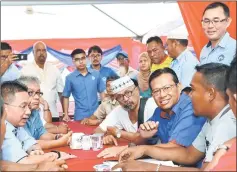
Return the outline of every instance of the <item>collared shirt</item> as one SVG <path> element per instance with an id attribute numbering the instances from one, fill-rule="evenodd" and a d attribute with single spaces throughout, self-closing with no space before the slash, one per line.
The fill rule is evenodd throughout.
<path id="1" fill-rule="evenodd" d="M 119 105 L 118 101 L 114 100 L 116 99 L 112 100 L 110 99 L 112 98 L 106 97 L 102 102 L 94 113 L 94 116 L 98 117 L 96 118 L 100 120 L 106 119 L 105 118 L 113 109 Z"/>
<path id="2" fill-rule="evenodd" d="M 119 70 L 118 73 L 117 73 L 119 77 L 128 76 L 132 79 L 136 79 L 138 73 L 139 72 L 131 67 L 129 67 L 128 70 L 128 72 L 124 75 L 123 76 Z"/>
<path id="3" fill-rule="evenodd" d="M 27 150 L 35 144 L 37 143 L 35 139 L 28 135 L 28 134 L 23 127 L 15 127 L 10 123 L 7 121 L 5 121 L 6 127 L 6 132 L 2 147 L 2 159 L 6 161 L 18 162 L 19 161 L 23 158 L 27 156 L 29 155 L 26 152 Z"/>
<path id="4" fill-rule="evenodd" d="M 109 67 L 101 66 L 100 71 L 99 69 L 100 75 L 105 86 L 106 88 L 106 79 L 109 77 L 114 76 L 118 76 L 117 73 L 110 68 Z M 98 101 L 102 100 L 100 98 L 100 94 L 96 94 L 98 95 Z M 89 69 L 93 69 L 91 65 L 90 65 Z"/>
<path id="5" fill-rule="evenodd" d="M 105 89 L 105 85 L 104 85 L 99 72 L 91 69 L 88 69 L 88 73 L 84 76 L 77 70 L 76 70 L 67 76 L 65 86 L 63 92 L 63 96 L 66 97 L 70 97 L 71 93 L 75 101 L 75 109 L 74 120 L 82 120 L 89 117 L 94 113 L 98 106 L 98 101 L 97 92 L 102 93 Z"/>
<path id="6" fill-rule="evenodd" d="M 137 132 L 138 128 L 138 122 L 132 123 L 129 117 L 129 113 L 123 107 L 119 105 L 107 115 L 105 119 L 99 126 L 102 130 L 106 132 L 108 126 L 116 127 L 119 129 L 123 129 L 128 132 L 133 132 L 133 133 Z M 145 121 L 150 118 L 153 114 L 157 106 L 153 98 L 149 98 L 146 103 L 144 109 L 144 121 Z"/>
<path id="7" fill-rule="evenodd" d="M 12 81 L 18 79 L 20 76 L 20 72 L 16 66 L 14 65 L 16 64 L 11 64 L 9 67 L 1 77 L 1 83 L 7 81 Z"/>
<path id="8" fill-rule="evenodd" d="M 194 115 L 192 104 L 190 97 L 185 94 L 181 94 L 181 95 L 177 104 L 172 107 L 172 111 L 173 113 L 172 115 L 166 114 L 162 115 L 162 110 L 158 107 L 154 113 L 154 115 L 147 121 L 159 121 L 158 131 L 154 137 L 150 139 L 148 139 L 148 144 L 155 144 L 159 141 L 162 143 L 174 142 L 174 143 L 187 147 L 191 145 L 193 141 L 199 133 L 206 120 L 206 119 L 202 117 L 198 117 Z"/>
<path id="9" fill-rule="evenodd" d="M 37 65 L 35 61 L 32 62 L 23 67 L 21 71 L 22 75 L 29 76 L 33 76 L 38 77 L 41 83 L 40 84 L 40 88 L 43 93 L 43 98 L 48 102 L 52 117 L 59 117 L 59 112 L 58 114 L 56 103 L 57 105 L 58 97 L 58 92 L 62 93 L 63 91 L 64 85 L 60 72 L 55 66 L 48 62 L 45 62 L 44 69 L 42 69 Z"/>
<path id="10" fill-rule="evenodd" d="M 188 87 L 190 87 L 190 84 L 193 76 L 196 71 L 195 68 L 195 66 L 199 64 L 199 62 L 195 56 L 187 49 L 186 49 L 174 60 L 173 60 L 170 67 L 174 70 L 177 76 L 183 87 L 183 88 Z"/>
<path id="11" fill-rule="evenodd" d="M 236 136 L 236 119 L 232 111 L 229 107 L 229 105 L 226 105 L 216 117 L 210 121 L 211 120 L 207 120 L 198 136 L 192 144 L 197 150 L 206 154 L 205 157 L 204 162 L 211 162 L 213 158 L 213 155 L 217 147 L 218 146 L 231 139 Z"/>
<path id="12" fill-rule="evenodd" d="M 25 124 L 24 129 L 29 133 L 27 134 L 31 135 L 34 139 L 39 140 L 42 135 L 48 132 L 46 130 L 44 127 L 40 118 L 40 115 L 38 110 L 33 110 L 31 113 L 31 114 L 28 120 L 27 121 L 26 126 Z"/>
<path id="13" fill-rule="evenodd" d="M 167 56 L 165 60 L 159 64 L 152 64 L 151 71 L 152 72 L 153 72 L 158 69 L 161 69 L 166 67 L 170 67 L 170 65 L 173 59 L 171 57 Z"/>
<path id="14" fill-rule="evenodd" d="M 233 60 L 234 56 L 236 53 L 236 40 L 230 37 L 229 33 L 227 31 L 226 33 L 218 44 L 213 48 L 212 49 L 211 42 L 210 42 L 206 45 L 203 48 L 200 54 L 200 65 L 213 62 L 227 64 L 225 65 L 230 65 L 231 61 Z"/>

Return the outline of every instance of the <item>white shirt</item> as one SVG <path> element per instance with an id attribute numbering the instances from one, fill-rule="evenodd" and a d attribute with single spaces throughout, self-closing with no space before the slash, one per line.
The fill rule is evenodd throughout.
<path id="1" fill-rule="evenodd" d="M 119 104 L 119 106 L 115 108 L 112 112 L 107 115 L 105 119 L 99 126 L 103 131 L 107 131 L 107 127 L 109 126 L 116 127 L 119 129 L 123 129 L 128 132 L 133 132 L 133 133 L 137 132 L 138 128 L 138 120 L 137 122 L 133 124 L 130 119 L 129 116 L 128 112 L 121 106 Z M 144 121 L 147 121 L 153 114 L 157 106 L 153 98 L 152 97 L 148 99 L 144 108 Z"/>
<path id="2" fill-rule="evenodd" d="M 58 92 L 62 93 L 63 92 L 64 84 L 59 70 L 53 65 L 51 63 L 45 62 L 44 69 L 42 69 L 33 61 L 34 62 L 30 63 L 23 67 L 21 71 L 22 75 L 28 76 L 32 76 L 39 77 L 37 78 L 41 81 L 40 88 L 43 93 L 43 98 L 48 102 L 50 110 L 52 114 L 52 117 L 59 117 L 59 113 L 58 113 L 56 104 L 58 99 Z"/>

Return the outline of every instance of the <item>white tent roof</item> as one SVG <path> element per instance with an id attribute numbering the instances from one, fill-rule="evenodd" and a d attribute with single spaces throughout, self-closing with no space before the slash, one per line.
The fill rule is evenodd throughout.
<path id="1" fill-rule="evenodd" d="M 180 10 L 177 3 L 165 3 L 159 2 L 161 3 L 123 4 L 98 4 L 94 5 L 90 4 L 72 5 L 42 5 L 32 6 L 33 14 L 28 14 L 25 12 L 27 8 L 26 6 L 1 6 L 1 40 L 8 40 L 31 39 L 67 38 L 83 38 L 118 37 L 135 37 L 142 38 L 144 43 L 148 37 L 156 35 L 161 36 L 165 36 L 171 31 L 179 27 L 183 27 L 186 33 L 186 28 L 184 24 Z"/>

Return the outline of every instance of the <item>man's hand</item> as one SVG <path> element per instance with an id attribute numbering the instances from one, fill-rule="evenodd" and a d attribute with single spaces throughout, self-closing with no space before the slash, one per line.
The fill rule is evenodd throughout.
<path id="1" fill-rule="evenodd" d="M 119 162 L 127 161 L 130 160 L 134 160 L 139 158 L 143 156 L 144 155 L 145 147 L 146 146 L 136 146 L 134 147 L 130 147 L 121 152 L 119 156 Z"/>
<path id="2" fill-rule="evenodd" d="M 58 154 L 57 154 L 53 152 L 47 152 L 49 153 L 45 153 L 45 154 L 41 156 L 44 156 L 43 160 L 44 158 L 44 162 L 51 162 L 55 161 L 58 157 Z"/>
<path id="3" fill-rule="evenodd" d="M 65 115 L 62 120 L 66 122 L 67 122 L 71 120 L 69 116 L 67 115 Z"/>
<path id="4" fill-rule="evenodd" d="M 119 154 L 129 146 L 119 146 L 117 147 L 113 147 L 104 149 L 104 150 L 97 155 L 98 158 L 103 157 L 103 158 L 118 157 Z"/>
<path id="5" fill-rule="evenodd" d="M 89 118 L 84 118 L 81 122 L 81 124 L 86 125 L 87 125 Z"/>
<path id="6" fill-rule="evenodd" d="M 59 160 L 57 161 L 51 162 L 47 162 L 41 163 L 39 164 L 37 169 L 35 170 L 38 171 L 64 171 L 69 168 L 67 167 L 69 166 L 67 166 L 65 161 L 63 160 Z"/>
<path id="7" fill-rule="evenodd" d="M 77 156 L 63 152 L 60 152 L 61 157 L 57 160 L 65 160 L 75 158 L 77 158 Z"/>
<path id="8" fill-rule="evenodd" d="M 18 59 L 17 57 L 18 56 L 12 53 L 10 53 L 7 58 L 6 58 L 2 64 L 4 63 L 5 64 L 6 63 L 9 67 L 13 62 L 14 61 Z"/>
<path id="9" fill-rule="evenodd" d="M 39 149 L 35 150 L 32 150 L 30 153 L 30 155 L 43 155 L 44 154 L 43 150 Z"/>
<path id="10" fill-rule="evenodd" d="M 63 123 L 64 124 L 60 124 L 57 126 L 58 128 L 59 133 L 64 134 L 68 133 L 70 130 L 70 128 L 68 128 L 68 125 Z"/>
<path id="11" fill-rule="evenodd" d="M 121 169 L 123 170 L 121 171 L 155 171 L 157 167 L 157 165 L 155 164 L 153 164 L 145 162 L 130 160 L 132 161 L 128 161 L 120 163 L 116 165 L 112 168 L 112 170 Z"/>
<path id="12" fill-rule="evenodd" d="M 140 125 L 139 130 L 140 136 L 145 139 L 150 138 L 156 134 L 158 130 L 158 128 L 159 122 L 149 121 L 146 122 Z"/>
<path id="13" fill-rule="evenodd" d="M 58 139 L 61 143 L 61 144 L 66 146 L 69 145 L 71 139 L 72 131 L 69 132 Z"/>
<path id="14" fill-rule="evenodd" d="M 118 145 L 117 140 L 113 137 L 115 136 L 109 135 L 105 136 L 103 138 L 103 144 L 115 144 L 117 146 Z"/>

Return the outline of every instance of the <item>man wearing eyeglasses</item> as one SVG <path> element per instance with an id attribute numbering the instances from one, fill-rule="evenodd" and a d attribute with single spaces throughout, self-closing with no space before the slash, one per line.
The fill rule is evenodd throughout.
<path id="1" fill-rule="evenodd" d="M 200 63 L 203 64 L 214 62 L 221 63 L 228 65 L 230 65 L 230 64 L 233 59 L 236 52 L 236 40 L 230 37 L 229 33 L 227 32 L 227 28 L 228 28 L 231 22 L 230 12 L 228 6 L 225 4 L 221 2 L 214 2 L 207 6 L 203 13 L 202 22 L 202 27 L 204 31 L 205 34 L 209 40 L 208 44 L 205 45 L 202 50 L 200 56 Z"/>
<path id="2" fill-rule="evenodd" d="M 84 118 L 88 118 L 95 112 L 98 107 L 98 101 L 97 92 L 99 92 L 102 100 L 104 99 L 105 84 L 103 82 L 100 74 L 97 70 L 87 69 L 86 64 L 86 54 L 84 50 L 82 49 L 74 49 L 71 54 L 72 60 L 76 68 L 75 71 L 70 74 L 66 77 L 66 81 L 65 86 L 63 92 L 64 102 L 63 104 L 65 116 L 63 118 L 64 121 L 69 121 L 70 119 L 68 115 L 69 102 L 69 98 L 72 93 L 72 95 L 75 101 L 75 107 L 74 120 L 83 120 Z"/>
<path id="3" fill-rule="evenodd" d="M 64 135 L 62 134 L 54 134 L 47 132 L 40 118 L 40 111 L 43 111 L 42 110 L 47 113 L 50 113 L 49 109 L 45 105 L 43 109 L 40 109 L 40 101 L 41 97 L 43 94 L 40 90 L 40 84 L 39 79 L 35 77 L 23 76 L 18 79 L 19 82 L 24 84 L 28 86 L 29 102 L 29 107 L 31 111 L 31 113 L 24 127 L 25 129 L 28 133 L 30 135 L 37 140 L 42 149 L 48 149 L 63 146 L 67 146 L 70 140 L 70 139 L 72 132 L 70 132 Z"/>
<path id="4" fill-rule="evenodd" d="M 16 58 L 16 55 L 13 55 L 12 52 L 12 48 L 9 44 L 5 42 L 1 42 L 1 47 L 0 54 L 1 52 L 0 63 L 0 82 L 9 81 L 15 80 L 16 79 L 20 77 L 20 73 L 18 69 L 13 62 Z"/>
<path id="5" fill-rule="evenodd" d="M 103 54 L 102 50 L 99 46 L 95 45 L 91 47 L 90 47 L 88 51 L 88 56 L 90 59 L 91 64 L 89 68 L 89 69 L 93 69 L 100 72 L 100 74 L 105 86 L 106 86 L 106 81 L 107 77 L 116 76 L 117 76 L 116 72 L 114 72 L 111 68 L 104 66 L 101 65 L 102 56 Z M 101 101 L 99 94 L 98 93 L 98 99 L 100 105 Z"/>
<path id="6" fill-rule="evenodd" d="M 117 141 L 116 138 L 126 138 L 124 139 L 131 138 L 137 132 L 138 126 L 138 122 L 139 109 L 141 106 L 141 100 L 138 87 L 138 84 L 136 80 L 132 80 L 129 76 L 125 76 L 118 79 L 112 82 L 111 83 L 111 87 L 112 91 L 120 105 L 114 109 L 108 114 L 103 122 L 96 128 L 95 133 L 108 133 L 103 139 L 103 144 L 113 144 L 117 145 Z M 143 116 L 145 121 L 151 117 L 154 111 L 157 106 L 152 98 L 150 98 L 145 102 L 144 107 L 144 112 Z M 122 131 L 123 128 L 126 131 Z"/>

